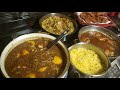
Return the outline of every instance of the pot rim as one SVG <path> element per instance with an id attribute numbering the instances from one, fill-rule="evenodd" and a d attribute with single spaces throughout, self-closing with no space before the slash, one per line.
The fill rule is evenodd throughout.
<path id="1" fill-rule="evenodd" d="M 77 69 L 75 65 L 71 62 L 71 59 L 70 62 L 71 66 L 72 65 L 75 70 L 76 71 L 86 76 L 98 77 L 106 74 L 109 70 L 111 66 L 110 60 L 109 59 L 106 55 L 102 50 L 102 49 L 92 44 L 83 42 L 78 42 L 80 43 L 77 43 L 73 45 L 68 48 L 68 49 L 70 53 L 70 49 L 76 45 L 79 44 L 77 45 L 86 44 L 91 45 L 98 49 L 104 54 L 108 61 L 108 66 L 106 71 L 101 74 L 98 74 L 94 75 L 96 74 L 92 75 L 84 73 Z"/>
<path id="2" fill-rule="evenodd" d="M 99 28 L 104 30 L 112 35 L 116 37 L 116 39 L 120 39 L 119 35 L 116 34 L 110 30 L 106 28 L 100 26 L 92 25 L 87 25 L 89 26 L 85 26 L 80 29 L 78 33 L 78 38 L 81 43 L 79 36 L 80 38 L 81 34 L 81 30 L 84 30 L 84 28 L 90 28 L 88 27 L 93 28 Z M 113 39 L 113 37 L 109 35 L 108 35 L 104 32 L 99 30 L 88 30 L 91 31 L 96 31 L 108 36 L 111 38 Z M 108 56 L 108 58 L 112 60 L 112 59 L 116 59 L 119 55 L 115 55 L 117 56 Z M 115 40 L 118 45 L 120 44 L 116 41 L 118 40 Z M 120 46 L 119 48 L 119 54 L 120 52 Z M 85 33 L 84 31 L 82 34 Z M 87 30 L 86 32 L 88 32 Z"/>
<path id="3" fill-rule="evenodd" d="M 47 34 L 35 33 L 28 33 L 30 34 L 25 34 L 20 36 L 13 40 L 6 46 L 2 52 L 0 59 L 0 67 L 3 74 L 6 78 L 10 78 L 10 77 L 7 73 L 5 69 L 5 61 L 7 57 L 11 50 L 14 50 L 12 49 L 16 47 L 16 46 L 22 43 L 27 41 L 28 40 L 32 40 L 37 39 L 41 37 L 49 38 L 53 40 L 56 39 L 55 37 Z M 66 65 L 62 73 L 57 77 L 55 78 L 60 78 L 64 76 L 64 74 L 68 71 L 70 63 L 69 60 L 69 52 L 65 45 L 60 41 L 58 41 L 59 44 L 63 49 L 66 55 L 66 60 L 67 58 L 66 63 Z M 17 45 L 15 45 L 16 42 Z M 19 44 L 17 44 L 18 42 Z"/>
<path id="4" fill-rule="evenodd" d="M 72 22 L 74 27 L 74 31 L 67 35 L 68 36 L 69 36 L 75 33 L 78 29 L 78 25 L 73 18 L 70 17 L 64 14 L 58 13 L 50 13 L 43 15 L 39 20 L 39 24 L 42 29 L 47 32 L 53 35 L 59 36 L 60 35 L 56 34 L 50 32 L 46 30 L 42 27 L 42 21 L 49 17 L 53 16 L 57 16 L 64 17 L 68 19 Z"/>

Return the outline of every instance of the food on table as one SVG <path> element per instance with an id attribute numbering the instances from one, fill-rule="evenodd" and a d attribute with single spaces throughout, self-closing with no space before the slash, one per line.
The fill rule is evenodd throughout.
<path id="1" fill-rule="evenodd" d="M 73 65 L 80 71 L 86 74 L 92 75 L 101 74 L 106 68 L 105 64 L 101 61 L 103 60 L 99 60 L 101 59 L 94 51 L 86 49 L 87 48 L 77 48 L 70 51 L 70 59 Z"/>
<path id="2" fill-rule="evenodd" d="M 99 47 L 104 51 L 107 56 L 113 56 L 117 55 L 119 48 L 115 40 L 114 40 L 108 36 L 101 33 L 102 32 L 93 31 L 90 31 L 86 32 L 80 35 L 82 36 L 79 37 L 81 41 L 93 44 Z"/>
<path id="3" fill-rule="evenodd" d="M 53 16 L 49 17 L 42 21 L 42 28 L 49 32 L 53 34 L 59 35 L 63 32 L 65 31 L 63 30 L 67 30 L 65 29 L 69 30 L 68 34 L 72 33 L 74 30 L 74 26 L 71 20 L 67 18 L 56 16 Z"/>
<path id="4" fill-rule="evenodd" d="M 5 67 L 6 71 L 10 77 L 15 78 L 54 78 L 59 76 L 63 71 L 65 67 L 66 63 L 66 59 L 65 54 L 63 50 L 60 45 L 57 44 L 53 46 L 53 47 L 46 51 L 44 51 L 44 48 L 53 40 L 46 38 L 39 38 L 41 39 L 36 39 L 27 41 L 15 47 L 8 55 L 5 62 Z"/>
<path id="5" fill-rule="evenodd" d="M 83 12 L 80 14 L 80 18 L 86 23 L 110 23 L 110 19 L 109 21 L 104 12 Z"/>

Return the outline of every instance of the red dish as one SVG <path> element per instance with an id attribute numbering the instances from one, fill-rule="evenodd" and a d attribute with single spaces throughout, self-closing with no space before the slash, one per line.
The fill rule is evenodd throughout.
<path id="1" fill-rule="evenodd" d="M 104 23 L 99 22 L 95 23 L 96 22 L 92 22 L 88 23 L 90 22 L 84 22 L 86 21 L 79 16 L 83 13 L 85 12 L 75 12 L 74 14 L 76 15 L 80 24 L 85 25 L 93 25 L 105 27 L 111 26 L 115 26 L 115 24 L 110 18 L 107 14 L 108 13 L 104 13 L 104 17 L 107 18 L 108 22 Z"/>

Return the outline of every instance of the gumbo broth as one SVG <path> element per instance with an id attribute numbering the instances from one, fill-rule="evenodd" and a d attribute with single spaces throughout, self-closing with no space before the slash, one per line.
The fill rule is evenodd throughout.
<path id="1" fill-rule="evenodd" d="M 67 60 L 66 62 L 66 57 L 64 52 L 60 45 L 57 44 L 53 46 L 53 47 L 46 51 L 43 49 L 53 40 L 46 38 L 39 38 L 41 39 L 30 40 L 23 43 L 15 47 L 8 55 L 5 62 L 5 67 L 6 71 L 10 77 L 15 78 L 55 78 L 59 76 L 63 71 L 65 67 Z"/>
<path id="2" fill-rule="evenodd" d="M 99 47 L 104 51 L 106 55 L 111 57 L 112 56 L 116 56 L 118 53 L 119 48 L 118 45 L 115 40 L 108 36 L 101 33 L 102 32 L 93 31 L 89 31 L 84 33 L 79 37 L 82 42 L 85 42 L 93 44 Z"/>

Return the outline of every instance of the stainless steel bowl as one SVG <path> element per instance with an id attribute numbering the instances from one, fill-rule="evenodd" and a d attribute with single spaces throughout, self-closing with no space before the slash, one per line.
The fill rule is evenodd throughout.
<path id="1" fill-rule="evenodd" d="M 41 19 L 40 17 L 39 23 L 42 28 L 42 24 L 43 20 L 47 19 L 49 17 L 53 16 L 57 16 L 69 19 L 69 21 L 70 19 L 73 24 L 74 26 L 74 31 L 71 33 L 67 35 L 69 35 L 74 34 L 72 33 L 76 33 L 75 32 L 78 28 L 78 26 L 76 22 L 74 22 L 76 21 L 71 18 L 63 14 L 57 13 L 51 13 L 44 15 Z M 48 31 L 44 29 L 42 30 L 44 30 L 48 32 Z M 49 33 L 54 34 L 50 32 L 49 32 Z M 56 35 L 55 33 L 54 35 Z"/>
<path id="2" fill-rule="evenodd" d="M 38 39 L 42 37 L 47 38 L 54 40 L 56 38 L 50 35 L 37 33 L 30 33 L 32 34 L 27 34 L 20 36 L 12 41 L 6 46 L 1 55 L 0 60 L 0 64 L 1 70 L 3 74 L 6 78 L 10 78 L 5 69 L 5 61 L 8 55 L 11 51 L 12 50 L 17 46 L 22 43 L 27 41 L 30 40 Z M 66 61 L 66 65 L 62 73 L 61 72 L 61 76 L 60 74 L 58 78 L 66 78 L 66 76 L 67 76 L 70 63 L 69 60 L 69 54 L 68 50 L 64 44 L 60 41 L 58 43 L 62 48 L 65 53 Z"/>
<path id="3" fill-rule="evenodd" d="M 113 60 L 120 55 L 120 37 L 119 39 L 120 34 L 118 34 L 118 35 L 111 31 L 111 30 L 98 26 L 92 25 L 88 25 L 90 26 L 86 26 L 80 29 L 78 35 L 79 40 L 81 39 L 79 37 L 84 33 L 90 31 L 95 31 L 103 33 L 103 34 L 108 36 L 114 40 L 115 40 L 118 45 L 119 48 L 118 51 L 117 55 L 113 56 L 109 56 L 108 58 L 112 60 Z"/>
<path id="4" fill-rule="evenodd" d="M 103 61 L 107 67 L 105 71 L 100 74 L 96 75 L 92 75 L 86 74 L 78 70 L 75 65 L 71 62 L 71 59 L 70 61 L 72 66 L 73 66 L 74 70 L 78 72 L 78 74 L 81 74 L 78 76 L 82 77 L 80 76 L 85 77 L 98 77 L 106 74 L 111 66 L 111 64 L 109 60 L 103 51 L 98 47 L 94 46 L 94 45 L 82 42 L 75 44 L 70 47 L 69 50 L 70 51 L 74 49 L 80 48 L 84 48 L 95 51 L 99 56 L 101 59 L 102 61 L 103 59 Z"/>

